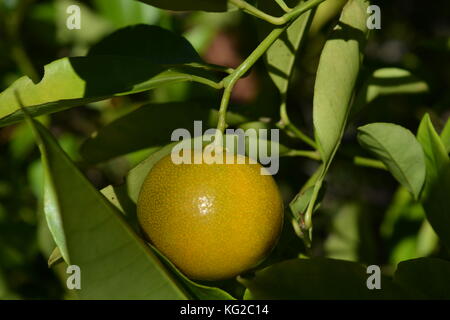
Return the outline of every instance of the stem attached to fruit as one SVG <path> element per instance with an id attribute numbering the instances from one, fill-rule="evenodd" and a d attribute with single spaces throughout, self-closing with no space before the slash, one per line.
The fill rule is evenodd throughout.
<path id="1" fill-rule="evenodd" d="M 222 99 L 219 112 L 219 119 L 217 129 L 221 132 L 223 132 L 227 126 L 225 121 L 227 108 L 228 106 L 232 91 L 236 83 L 256 62 L 267 50 L 273 43 L 283 32 L 286 29 L 287 25 L 286 26 L 280 27 L 275 28 L 258 46 L 245 60 L 233 73 L 226 77 L 225 77 L 223 81 L 225 88 Z"/>
<path id="2" fill-rule="evenodd" d="M 280 36 L 293 21 L 302 14 L 312 9 L 326 0 L 310 0 L 310 1 L 302 3 L 281 17 L 277 18 L 271 17 L 275 19 L 281 19 L 283 23 L 273 23 L 283 26 L 277 27 L 271 31 L 268 35 L 249 56 L 245 59 L 243 63 L 229 75 L 223 79 L 224 91 L 219 112 L 219 118 L 217 128 L 220 133 L 223 133 L 227 126 L 226 121 L 226 114 L 232 91 L 237 81 L 248 72 L 248 71 L 256 62 Z M 245 11 L 253 10 L 251 12 L 260 14 L 261 11 L 242 0 L 229 0 L 229 1 Z M 267 18 L 266 14 L 263 15 Z"/>

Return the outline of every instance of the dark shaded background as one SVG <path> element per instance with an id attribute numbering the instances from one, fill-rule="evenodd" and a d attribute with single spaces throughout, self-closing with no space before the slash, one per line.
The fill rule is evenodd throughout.
<path id="1" fill-rule="evenodd" d="M 363 75 L 381 67 L 397 67 L 406 69 L 427 82 L 430 87 L 429 94 L 389 96 L 378 99 L 366 107 L 350 126 L 327 180 L 327 194 L 315 221 L 315 254 L 383 265 L 386 272 L 391 272 L 400 260 L 416 257 L 422 253 L 434 256 L 448 257 L 438 244 L 424 250 L 418 248 L 429 243 L 420 236 L 424 228 L 423 211 L 404 194 L 389 173 L 353 165 L 353 155 L 366 155 L 356 142 L 355 133 L 358 125 L 377 121 L 397 123 L 415 132 L 424 113 L 429 112 L 438 131 L 442 128 L 450 114 L 450 1 L 393 0 L 372 2 L 382 8 L 382 29 L 372 32 L 366 52 Z M 105 35 L 123 26 L 139 23 L 155 24 L 185 35 L 207 62 L 236 67 L 256 46 L 258 38 L 254 18 L 243 14 L 169 13 L 128 0 L 102 0 L 82 1 L 82 29 L 73 33 L 65 28 L 65 8 L 75 2 L 62 0 L 0 0 L 0 92 L 24 73 L 39 80 L 44 65 L 60 57 L 84 55 L 89 47 Z M 0 298 L 35 299 L 55 299 L 72 297 L 64 289 L 64 268 L 48 269 L 47 260 L 54 246 L 41 214 L 42 174 L 39 154 L 30 131 L 22 124 L 0 128 Z M 196 84 L 177 84 L 128 97 L 117 98 L 42 117 L 63 147 L 98 188 L 119 182 L 126 171 L 142 158 L 144 154 L 133 154 L 94 166 L 86 163 L 78 153 L 79 144 L 97 129 L 149 100 L 156 102 L 194 100 L 205 100 L 216 106 L 220 98 L 217 92 Z M 314 74 L 323 40 L 331 25 L 327 25 L 318 36 L 309 39 L 300 53 L 288 98 L 290 118 L 312 136 L 311 114 Z M 243 110 L 277 122 L 278 94 L 260 61 L 247 78 L 241 80 L 233 93 L 231 110 Z M 307 159 L 283 158 L 277 179 L 286 201 L 291 200 L 317 165 Z M 279 247 L 271 259 L 277 260 L 296 256 L 303 247 L 288 225 Z M 287 140 L 293 147 L 304 148 L 299 142 Z"/>

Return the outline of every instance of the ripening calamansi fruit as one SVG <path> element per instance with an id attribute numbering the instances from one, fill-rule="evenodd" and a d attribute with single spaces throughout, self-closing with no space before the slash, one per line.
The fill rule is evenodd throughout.
<path id="1" fill-rule="evenodd" d="M 265 258 L 277 242 L 283 223 L 283 203 L 276 184 L 271 175 L 262 175 L 260 169 L 265 170 L 260 164 L 249 164 L 249 158 L 235 154 L 233 164 L 174 164 L 170 154 L 156 163 L 145 179 L 138 199 L 137 208 L 138 217 L 141 227 L 155 247 L 174 263 L 188 277 L 199 280 L 219 280 L 233 277 L 255 266 Z M 237 164 L 237 157 L 245 160 L 245 164 Z"/>

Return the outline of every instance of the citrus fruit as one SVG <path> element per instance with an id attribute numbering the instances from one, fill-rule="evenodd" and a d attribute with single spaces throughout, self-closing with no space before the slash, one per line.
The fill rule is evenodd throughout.
<path id="1" fill-rule="evenodd" d="M 145 180 L 139 195 L 137 206 L 138 219 L 142 229 L 154 246 L 182 271 L 188 277 L 199 280 L 218 280 L 233 277 L 255 266 L 264 259 L 277 242 L 283 224 L 283 203 L 273 176 L 261 174 L 261 169 L 265 170 L 259 163 L 250 164 L 247 157 L 235 155 L 233 164 L 184 164 L 173 164 L 170 153 L 154 165 Z M 243 164 L 236 163 L 239 157 L 247 163 Z"/>

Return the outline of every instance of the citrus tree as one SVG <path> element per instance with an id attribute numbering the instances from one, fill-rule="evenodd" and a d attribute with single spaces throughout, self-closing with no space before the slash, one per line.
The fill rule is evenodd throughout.
<path id="1" fill-rule="evenodd" d="M 253 16 L 258 43 L 237 67 L 206 63 L 188 39 L 160 26 L 140 23 L 120 28 L 90 46 L 86 55 L 63 57 L 45 65 L 43 72 L 29 72 L 0 93 L 0 126 L 5 127 L 25 121 L 32 130 L 41 154 L 44 177 L 42 207 L 55 247 L 49 256 L 49 266 L 79 266 L 82 287 L 75 291 L 77 297 L 84 299 L 367 299 L 450 298 L 450 263 L 446 252 L 450 247 L 450 121 L 439 133 L 426 113 L 414 133 L 400 124 L 388 123 L 383 117 L 377 122 L 360 124 L 358 119 L 372 102 L 384 96 L 427 93 L 428 85 L 407 70 L 388 66 L 375 69 L 364 67 L 367 39 L 378 31 L 370 29 L 371 7 L 367 0 L 254 0 L 141 0 L 147 5 L 176 12 L 205 11 L 214 17 L 232 14 Z M 322 208 L 335 159 L 349 150 L 345 148 L 347 135 L 355 136 L 359 144 L 358 153 L 346 158 L 350 165 L 368 167 L 380 174 L 389 173 L 398 183 L 391 210 L 416 212 L 422 225 L 416 240 L 421 249 L 414 259 L 399 262 L 395 272 L 380 275 L 381 288 L 371 288 L 370 268 L 354 256 L 337 254 L 343 239 L 358 237 L 353 230 L 355 213 L 365 208 L 348 206 L 335 211 L 335 228 L 344 235 L 342 239 L 319 244 L 315 229 L 326 209 Z M 246 180 L 252 169 L 242 175 L 234 169 L 213 169 L 205 165 L 190 169 L 178 169 L 166 161 L 175 144 L 171 142 L 171 133 L 178 128 L 192 128 L 193 121 L 201 121 L 222 134 L 226 128 L 278 128 L 285 139 L 278 143 L 258 136 L 258 143 L 279 150 L 280 157 L 293 159 L 301 166 L 303 157 L 312 165 L 308 179 L 296 181 L 296 193 L 287 199 L 283 214 L 279 192 L 273 181 L 258 175 Z M 83 143 L 79 151 L 84 161 L 93 164 L 109 163 L 108 171 L 119 180 L 98 190 L 48 130 L 48 124 L 42 116 L 102 101 L 185 83 L 196 83 L 197 90 L 205 90 L 213 98 L 208 101 L 171 99 L 170 91 L 164 101 L 150 101 L 108 123 Z M 245 107 L 229 110 L 233 93 L 241 79 L 248 77 L 254 67 L 262 62 L 278 96 L 278 102 L 270 106 L 275 116 L 268 119 Z M 304 51 L 319 58 L 303 60 L 314 73 L 310 126 L 312 135 L 289 114 L 287 94 L 303 88 L 293 88 L 297 59 Z M 182 215 L 192 194 L 182 193 L 200 185 L 219 198 L 213 209 L 222 217 L 203 226 Z M 134 154 L 135 166 L 123 173 L 120 164 L 110 160 Z M 391 233 L 397 217 L 395 213 L 381 227 L 385 235 Z M 216 264 L 198 263 L 201 250 L 209 257 L 216 256 Z M 187 238 L 195 238 L 205 246 L 182 246 Z M 228 231 L 229 246 L 217 242 Z M 260 215 L 244 215 L 243 205 Z M 441 250 L 437 257 L 429 257 L 436 249 Z M 225 192 L 238 187 L 239 193 Z M 156 218 L 146 211 L 159 213 Z"/>

